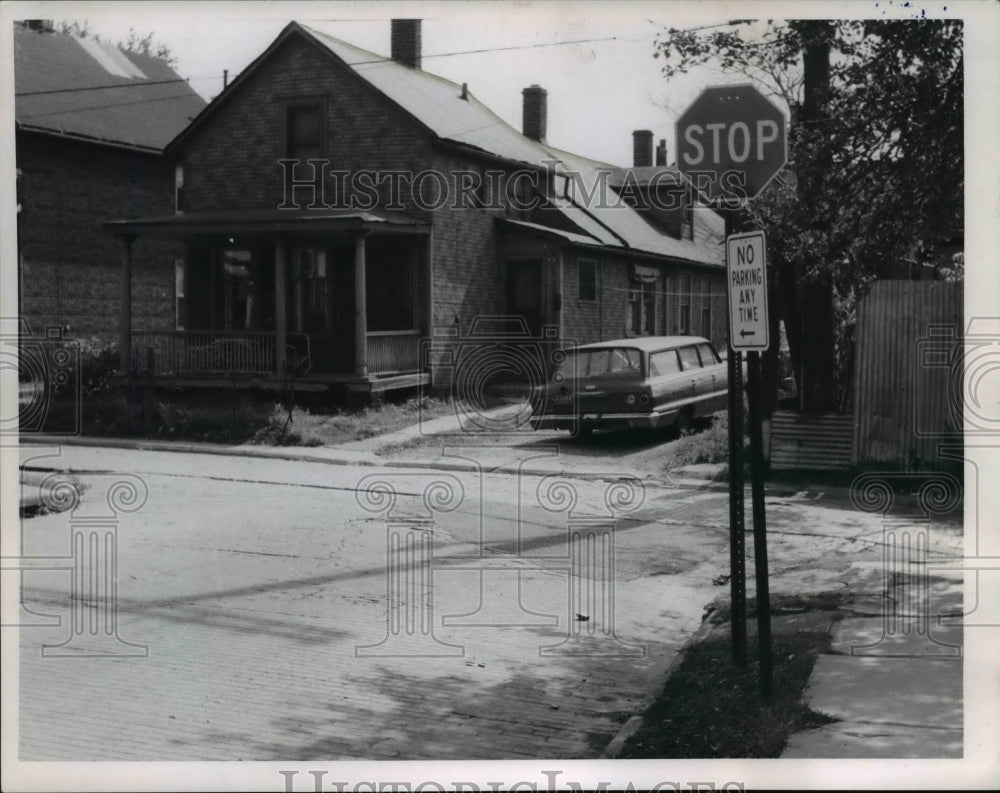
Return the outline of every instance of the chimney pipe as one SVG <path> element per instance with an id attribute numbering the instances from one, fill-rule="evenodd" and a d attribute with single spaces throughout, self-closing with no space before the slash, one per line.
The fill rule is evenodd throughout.
<path id="1" fill-rule="evenodd" d="M 653 165 L 653 135 L 652 131 L 646 130 L 637 130 L 633 132 L 633 167 L 644 167 Z"/>
<path id="2" fill-rule="evenodd" d="M 546 139 L 547 127 L 547 91 L 537 85 L 532 85 L 522 90 L 523 103 L 522 110 L 522 131 L 525 136 L 533 140 L 544 143 Z"/>
<path id="3" fill-rule="evenodd" d="M 655 158 L 656 156 L 655 165 L 660 166 L 667 166 L 667 154 L 666 141 L 665 139 L 661 139 L 656 149 Z"/>
<path id="4" fill-rule="evenodd" d="M 391 56 L 393 60 L 403 65 L 416 69 L 421 69 L 421 19 L 391 19 Z"/>

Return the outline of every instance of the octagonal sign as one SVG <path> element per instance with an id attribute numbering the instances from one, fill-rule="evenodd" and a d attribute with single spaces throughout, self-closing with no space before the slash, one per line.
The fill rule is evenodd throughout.
<path id="1" fill-rule="evenodd" d="M 702 198 L 710 203 L 741 203 L 745 200 L 756 197 L 787 163 L 787 124 L 783 112 L 750 83 L 706 88 L 680 117 L 676 126 L 677 167 L 690 181 Z"/>

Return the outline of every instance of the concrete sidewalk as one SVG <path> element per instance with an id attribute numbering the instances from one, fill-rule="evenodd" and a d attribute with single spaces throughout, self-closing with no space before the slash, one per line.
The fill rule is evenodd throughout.
<path id="1" fill-rule="evenodd" d="M 647 473 L 591 460 L 568 460 L 555 452 L 535 454 L 529 461 L 521 461 L 509 455 L 484 453 L 477 447 L 475 457 L 463 454 L 457 446 L 444 455 L 430 451 L 418 459 L 396 460 L 390 455 L 379 457 L 377 452 L 423 437 L 433 436 L 442 438 L 442 446 L 446 445 L 449 438 L 467 439 L 474 434 L 467 427 L 469 420 L 456 414 L 421 422 L 392 433 L 330 446 L 291 446 L 237 445 L 127 438 L 38 436 L 26 435 L 21 438 L 23 445 L 74 446 L 220 455 L 240 457 L 361 466 L 534 475 L 542 476 L 559 475 L 583 479 L 645 479 Z M 478 415 L 476 420 L 514 427 L 523 419 L 524 405 L 507 405 Z"/>

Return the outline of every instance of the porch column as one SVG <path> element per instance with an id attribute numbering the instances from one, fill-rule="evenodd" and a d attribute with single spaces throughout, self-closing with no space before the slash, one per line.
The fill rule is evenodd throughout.
<path id="1" fill-rule="evenodd" d="M 121 306 L 120 311 L 119 344 L 121 370 L 123 375 L 131 378 L 132 371 L 131 348 L 132 322 L 131 310 L 132 290 L 132 244 L 134 236 L 126 235 L 121 237 L 123 247 L 121 272 L 120 293 Z"/>
<path id="2" fill-rule="evenodd" d="M 287 345 L 287 311 L 286 288 L 286 251 L 285 240 L 281 237 L 277 237 L 275 241 L 274 261 L 275 277 L 274 293 L 275 297 L 275 373 L 280 377 L 284 377 Z"/>
<path id="3" fill-rule="evenodd" d="M 361 233 L 355 237 L 355 372 L 358 377 L 368 376 L 367 341 L 367 312 L 366 289 L 366 257 L 365 234 Z"/>

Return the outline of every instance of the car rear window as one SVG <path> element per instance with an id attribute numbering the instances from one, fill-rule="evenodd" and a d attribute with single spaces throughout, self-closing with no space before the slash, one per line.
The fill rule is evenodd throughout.
<path id="1" fill-rule="evenodd" d="M 587 377 L 603 375 L 611 375 L 637 378 L 641 376 L 641 352 L 634 348 L 603 348 L 594 350 L 569 351 L 566 355 L 566 359 L 556 368 L 555 377 Z"/>
<path id="2" fill-rule="evenodd" d="M 699 352 L 703 366 L 709 366 L 721 363 L 717 355 L 711 345 L 707 343 L 700 343 L 697 348 Z"/>
<path id="3" fill-rule="evenodd" d="M 676 349 L 671 349 L 653 353 L 650 358 L 650 376 L 655 377 L 678 373 L 680 368 Z"/>
<path id="4" fill-rule="evenodd" d="M 682 347 L 678 350 L 682 366 L 684 370 L 695 369 L 701 367 L 696 346 L 690 345 L 691 346 Z"/>

